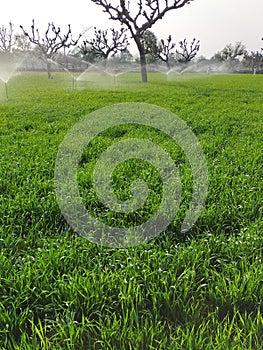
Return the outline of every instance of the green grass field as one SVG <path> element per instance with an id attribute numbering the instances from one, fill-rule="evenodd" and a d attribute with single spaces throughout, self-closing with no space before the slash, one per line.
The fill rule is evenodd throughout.
<path id="1" fill-rule="evenodd" d="M 0 169 L 0 349 L 14 350 L 35 349 L 119 350 L 182 349 L 209 349 L 263 349 L 263 146 L 263 75 L 187 75 L 166 79 L 165 75 L 151 74 L 148 85 L 139 83 L 139 76 L 135 74 L 119 76 L 116 81 L 101 78 L 77 82 L 77 89 L 73 92 L 70 77 L 57 73 L 51 81 L 43 74 L 29 74 L 23 73 L 11 79 L 8 85 L 8 99 L 6 99 L 4 85 L 0 84 L 0 134 L 1 146 Z M 175 220 L 162 235 L 147 244 L 127 249 L 108 249 L 89 242 L 72 231 L 61 214 L 54 191 L 54 166 L 59 146 L 70 127 L 86 115 L 102 107 L 121 102 L 145 102 L 166 108 L 185 120 L 196 135 L 205 152 L 209 174 L 209 190 L 205 206 L 195 226 L 185 235 L 179 233 L 179 227 L 187 209 L 192 184 L 187 161 L 182 153 L 166 136 L 153 130 L 133 127 L 119 127 L 97 136 L 90 148 L 85 150 L 78 174 L 80 190 L 95 212 L 97 201 L 92 191 L 91 176 L 93 167 L 99 154 L 116 140 L 132 137 L 148 138 L 166 148 L 180 166 L 180 172 L 184 195 L 181 207 Z M 129 180 L 134 177 L 134 171 L 150 183 L 152 196 L 146 210 L 138 212 L 132 219 L 142 221 L 157 206 L 161 190 L 156 172 L 143 164 L 134 164 L 132 160 L 115 175 L 120 198 L 129 195 Z M 125 217 L 113 217 L 113 213 L 105 213 L 99 208 L 98 213 L 105 221 L 114 219 L 120 225 L 126 225 Z"/>

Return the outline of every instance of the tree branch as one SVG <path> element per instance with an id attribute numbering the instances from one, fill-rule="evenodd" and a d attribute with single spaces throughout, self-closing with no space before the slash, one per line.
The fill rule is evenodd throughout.
<path id="1" fill-rule="evenodd" d="M 118 31 L 112 28 L 110 30 L 110 35 L 108 30 L 102 30 L 94 28 L 94 39 L 88 39 L 83 42 L 83 48 L 88 50 L 88 45 L 90 45 L 90 49 L 94 54 L 95 56 L 107 59 L 112 52 L 113 55 L 116 55 L 118 51 L 122 51 L 126 50 L 129 44 L 126 34 L 127 30 L 122 28 Z"/>
<path id="2" fill-rule="evenodd" d="M 0 50 L 7 52 L 11 52 L 16 43 L 16 37 L 14 34 L 14 27 L 13 23 L 9 22 L 9 27 L 7 28 L 4 26 L 3 25 L 0 29 Z"/>
<path id="3" fill-rule="evenodd" d="M 146 30 L 150 28 L 169 11 L 173 9 L 178 9 L 195 0 L 175 0 L 171 1 L 167 0 L 139 0 L 137 4 L 138 8 L 133 16 L 129 10 L 130 5 L 130 1 L 124 0 L 115 1 L 115 5 L 112 5 L 112 2 L 105 0 L 90 0 L 98 5 L 102 7 L 104 12 L 110 14 L 110 19 L 117 20 L 126 25 L 130 28 L 133 27 L 133 36 L 143 34 Z"/>
<path id="4" fill-rule="evenodd" d="M 158 60 L 159 59 L 164 62 L 169 66 L 169 62 L 172 57 L 173 55 L 174 57 L 174 52 L 171 51 L 175 48 L 175 43 L 172 42 L 172 38 L 170 34 L 166 40 L 165 42 L 164 39 L 161 39 L 159 45 L 158 44 L 158 49 L 155 56 Z"/>
<path id="5" fill-rule="evenodd" d="M 94 3 L 103 8 L 103 12 L 108 13 L 111 20 L 117 20 L 128 28 L 137 46 L 140 57 L 141 73 L 143 82 L 147 82 L 146 55 L 145 49 L 143 43 L 143 34 L 149 29 L 169 11 L 174 9 L 178 9 L 195 0 L 137 0 L 136 4 L 131 4 L 130 0 L 90 0 Z"/>
<path id="6" fill-rule="evenodd" d="M 200 41 L 194 38 L 191 43 L 189 49 L 188 48 L 188 44 L 186 40 L 180 41 L 179 44 L 181 51 L 176 50 L 176 52 L 180 57 L 178 60 L 179 62 L 186 63 L 191 61 L 197 54 L 200 48 Z"/>
<path id="7" fill-rule="evenodd" d="M 77 44 L 81 36 L 81 33 L 75 41 L 72 36 L 70 23 L 68 26 L 68 31 L 62 36 L 60 27 L 56 27 L 53 23 L 48 23 L 47 29 L 43 37 L 40 36 L 39 31 L 35 26 L 34 20 L 32 20 L 31 31 L 31 35 L 26 31 L 22 25 L 20 25 L 24 35 L 28 38 L 30 42 L 38 46 L 42 52 L 45 58 L 52 58 L 56 52 L 57 52 L 62 48 L 68 48 Z"/>

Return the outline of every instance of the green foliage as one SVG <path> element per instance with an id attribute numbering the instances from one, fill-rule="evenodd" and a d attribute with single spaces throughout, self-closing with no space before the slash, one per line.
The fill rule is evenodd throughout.
<path id="1" fill-rule="evenodd" d="M 155 57 L 158 51 L 157 41 L 157 37 L 156 36 L 152 31 L 148 30 L 146 30 L 143 35 L 142 37 L 142 41 L 145 53 L 147 56 L 147 63 L 151 63 L 155 61 L 156 59 Z"/>
<path id="2" fill-rule="evenodd" d="M 263 82 L 261 75 L 191 76 L 168 82 L 159 74 L 150 74 L 150 84 L 137 84 L 138 75 L 133 74 L 121 76 L 123 84 L 93 89 L 88 85 L 80 90 L 70 91 L 70 81 L 62 74 L 57 74 L 48 82 L 43 74 L 22 74 L 9 82 L 9 100 L 5 100 L 4 87 L 1 86 L 0 125 L 1 148 L 0 165 L 0 250 L 0 339 L 1 349 L 90 349 L 205 349 L 263 349 L 263 327 L 262 306 L 263 284 L 262 249 L 263 185 L 262 142 L 263 126 L 262 103 Z M 55 198 L 53 180 L 55 159 L 59 146 L 70 127 L 90 112 L 105 106 L 124 101 L 131 101 L 151 103 L 167 108 L 186 121 L 198 137 L 207 158 L 210 185 L 207 202 L 200 218 L 190 233 L 184 236 L 178 233 L 177 226 L 186 211 L 191 183 L 184 155 L 175 147 L 166 136 L 151 129 L 119 127 L 104 133 L 94 140 L 92 148 L 85 150 L 79 172 L 80 187 L 85 194 L 90 180 L 90 169 L 103 149 L 115 141 L 127 137 L 145 137 L 159 143 L 168 150 L 182 167 L 180 171 L 184 192 L 182 207 L 173 225 L 160 237 L 146 245 L 124 250 L 109 250 L 91 243 L 73 233 L 64 221 Z M 135 164 L 128 164 L 116 171 L 116 190 L 121 198 L 130 192 L 126 177 L 134 176 L 131 171 Z M 157 184 L 159 175 L 141 163 L 134 169 L 152 184 L 153 202 L 161 189 Z"/>

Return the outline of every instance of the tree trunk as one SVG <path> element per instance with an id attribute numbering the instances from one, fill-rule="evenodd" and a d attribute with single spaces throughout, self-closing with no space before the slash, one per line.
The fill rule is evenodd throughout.
<path id="1" fill-rule="evenodd" d="M 52 79 L 51 68 L 51 64 L 48 60 L 47 63 L 47 69 L 48 79 Z"/>
<path id="2" fill-rule="evenodd" d="M 142 82 L 145 83 L 148 81 L 147 72 L 146 60 L 146 56 L 143 44 L 141 43 L 140 36 L 135 36 L 133 37 L 137 46 L 139 53 L 140 57 L 140 61 L 141 73 Z"/>
<path id="3" fill-rule="evenodd" d="M 142 51 L 144 52 L 140 52 L 140 58 L 141 74 L 142 82 L 145 83 L 148 81 L 147 72 L 146 60 L 146 56 L 144 50 Z"/>

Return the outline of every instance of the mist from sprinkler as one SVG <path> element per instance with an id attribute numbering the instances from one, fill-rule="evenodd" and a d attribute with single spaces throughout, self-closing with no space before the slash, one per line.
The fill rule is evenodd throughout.
<path id="1" fill-rule="evenodd" d="M 60 57 L 47 60 L 53 65 L 54 69 L 59 71 L 63 71 L 71 77 L 73 91 L 87 83 L 92 88 L 109 88 L 121 84 L 125 84 L 125 79 L 117 79 L 122 75 L 135 73 L 140 75 L 140 64 L 137 62 L 121 62 L 113 58 L 105 60 L 101 60 L 94 62 L 87 61 L 80 58 L 72 57 L 67 58 L 67 61 Z M 240 63 L 234 66 L 229 62 L 217 62 L 213 60 L 201 60 L 187 63 L 172 62 L 171 67 L 164 62 L 155 62 L 146 65 L 148 73 L 158 73 L 168 80 L 190 80 L 198 78 L 211 77 L 215 74 L 230 74 L 242 70 L 248 70 Z M 6 97 L 8 97 L 8 88 L 7 84 L 19 65 L 21 60 L 17 62 L 8 60 L 4 60 L 0 58 L 0 78 L 5 84 Z"/>
<path id="2" fill-rule="evenodd" d="M 7 100 L 8 98 L 8 83 L 19 67 L 24 59 L 23 57 L 18 57 L 8 52 L 9 53 L 1 53 L 0 56 L 0 80 L 4 83 L 5 87 L 5 92 Z"/>

